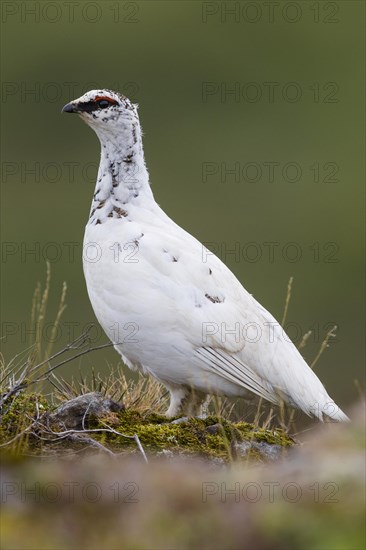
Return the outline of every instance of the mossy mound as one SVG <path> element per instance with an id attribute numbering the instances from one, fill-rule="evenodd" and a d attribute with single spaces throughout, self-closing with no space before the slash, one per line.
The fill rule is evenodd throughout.
<path id="1" fill-rule="evenodd" d="M 132 436 L 137 434 L 144 449 L 147 454 L 174 456 L 179 455 L 194 455 L 211 459 L 219 459 L 224 462 L 236 459 L 251 459 L 262 460 L 271 459 L 273 452 L 267 453 L 267 447 L 276 447 L 276 455 L 280 455 L 293 445 L 294 441 L 281 429 L 269 430 L 256 427 L 252 424 L 244 422 L 234 423 L 216 416 L 209 416 L 205 418 L 191 418 L 168 421 L 165 417 L 154 414 L 142 414 L 133 410 L 126 410 L 117 414 L 113 428 L 120 433 Z M 136 443 L 115 434 L 105 433 L 97 439 L 117 450 L 136 448 Z M 103 427 L 105 423 L 97 422 L 93 427 Z"/>
<path id="2" fill-rule="evenodd" d="M 13 396 L 4 403 L 0 412 L 0 451 L 10 452 L 14 456 L 20 456 L 31 450 L 35 442 L 31 434 L 30 426 L 36 419 L 42 417 L 49 409 L 49 404 L 43 395 L 34 393 L 29 394 L 22 392 Z M 38 449 L 36 444 L 35 450 Z"/>
<path id="3" fill-rule="evenodd" d="M 233 423 L 217 416 L 209 416 L 205 418 L 168 419 L 164 416 L 122 408 L 117 412 L 112 401 L 110 412 L 106 410 L 106 400 L 101 401 L 103 404 L 102 413 L 96 415 L 89 412 L 90 404 L 102 399 L 101 394 L 89 394 L 89 406 L 83 421 L 83 426 L 65 425 L 65 403 L 53 412 L 44 397 L 35 394 L 29 395 L 21 394 L 14 398 L 4 409 L 0 432 L 0 442 L 5 450 L 9 450 L 14 454 L 64 454 L 83 445 L 90 448 L 91 438 L 116 454 L 140 454 L 137 443 L 133 436 L 137 436 L 147 456 L 154 456 L 172 458 L 177 456 L 198 457 L 222 463 L 238 460 L 272 461 L 281 457 L 295 442 L 281 429 L 270 430 L 261 428 L 245 422 Z M 80 403 L 86 396 L 74 399 L 79 420 L 80 418 Z M 72 400 L 66 403 L 68 412 L 73 410 Z M 71 436 L 58 437 L 58 433 L 67 431 Z M 15 438 L 14 442 L 8 445 L 5 444 Z M 73 422 L 72 415 L 67 421 Z"/>

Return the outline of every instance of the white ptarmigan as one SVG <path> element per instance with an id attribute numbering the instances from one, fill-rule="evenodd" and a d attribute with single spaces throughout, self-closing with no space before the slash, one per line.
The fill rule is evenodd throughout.
<path id="1" fill-rule="evenodd" d="M 109 90 L 92 90 L 64 106 L 63 112 L 76 113 L 96 132 L 101 144 L 101 160 L 89 219 L 85 229 L 83 263 L 88 292 L 96 317 L 126 364 L 131 368 L 151 375 L 163 383 L 170 392 L 170 406 L 166 415 L 171 416 L 198 414 L 206 395 L 245 396 L 252 392 L 274 403 L 283 401 L 323 420 L 323 413 L 337 421 L 348 420 L 346 416 L 329 396 L 321 382 L 307 364 L 274 317 L 249 294 L 226 266 L 214 254 L 206 255 L 202 244 L 170 219 L 154 200 L 144 159 L 141 128 L 136 106 L 125 97 Z"/>

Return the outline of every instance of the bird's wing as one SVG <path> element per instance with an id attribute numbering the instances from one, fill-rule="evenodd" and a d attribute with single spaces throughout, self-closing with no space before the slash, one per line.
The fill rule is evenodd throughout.
<path id="1" fill-rule="evenodd" d="M 228 381 L 238 385 L 264 398 L 273 403 L 279 403 L 275 395 L 268 388 L 266 383 L 249 367 L 232 355 L 227 354 L 224 350 L 211 348 L 202 347 L 197 349 L 196 353 L 210 370 L 214 373 L 222 377 Z"/>
<path id="2" fill-rule="evenodd" d="M 103 247 L 103 266 L 98 266 L 98 291 L 93 298 L 100 311 L 108 309 L 109 318 L 113 312 L 117 321 L 132 320 L 139 326 L 139 342 L 133 347 L 134 358 L 144 365 L 155 363 L 152 371 L 162 379 L 174 381 L 177 373 L 174 369 L 174 352 L 168 350 L 177 350 L 184 358 L 180 365 L 193 363 L 204 370 L 196 373 L 198 378 L 210 372 L 275 402 L 280 395 L 306 412 L 316 403 L 323 403 L 330 399 L 320 381 L 309 367 L 274 317 L 253 298 L 217 256 L 206 253 L 202 244 L 163 215 L 150 219 L 144 212 L 144 218 L 128 224 L 128 237 L 121 235 L 117 219 L 115 232 L 109 229 Z M 134 235 L 138 241 L 138 251 L 132 262 L 115 262 L 111 251 L 114 240 L 134 239 Z M 103 284 L 103 278 L 113 282 L 106 290 Z M 159 358 L 158 349 L 165 351 Z M 103 226 L 96 226 L 98 232 Z"/>
<path id="3" fill-rule="evenodd" d="M 210 371 L 273 402 L 283 399 L 309 413 L 314 404 L 331 401 L 323 385 L 307 364 L 278 321 L 247 292 L 235 276 L 215 254 L 204 255 L 202 244 L 180 228 L 166 236 L 164 248 L 168 255 L 178 261 L 167 261 L 160 275 L 160 281 L 166 297 L 174 302 L 174 323 L 168 326 L 174 338 L 174 330 L 181 341 L 188 342 L 196 355 L 200 358 L 202 368 Z M 151 252 L 156 262 L 156 250 Z"/>

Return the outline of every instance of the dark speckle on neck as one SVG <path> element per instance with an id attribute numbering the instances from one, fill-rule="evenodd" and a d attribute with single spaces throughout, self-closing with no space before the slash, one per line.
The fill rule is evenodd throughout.
<path id="1" fill-rule="evenodd" d="M 123 162 L 128 164 L 132 163 L 133 157 L 134 156 L 133 153 L 129 153 L 123 160 Z"/>
<path id="2" fill-rule="evenodd" d="M 143 204 L 145 197 L 149 202 L 152 197 L 147 170 L 145 165 L 142 145 L 141 130 L 137 114 L 133 108 L 131 113 L 121 115 L 120 112 L 113 112 L 113 116 L 109 117 L 105 112 L 100 116 L 101 127 L 97 133 L 102 145 L 101 156 L 96 189 L 91 209 L 90 224 L 95 224 L 98 216 L 98 223 L 103 223 L 109 219 L 121 218 L 121 223 L 131 221 L 127 212 L 132 212 L 128 206 L 132 201 L 138 207 Z M 102 116 L 108 118 L 109 128 L 104 128 L 106 121 L 103 121 Z"/>

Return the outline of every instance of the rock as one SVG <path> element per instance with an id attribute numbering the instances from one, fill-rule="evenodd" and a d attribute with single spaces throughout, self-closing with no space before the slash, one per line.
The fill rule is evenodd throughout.
<path id="1" fill-rule="evenodd" d="M 67 429 L 82 429 L 83 425 L 87 426 L 88 421 L 92 418 L 98 418 L 109 415 L 111 413 L 119 412 L 124 409 L 124 406 L 104 397 L 100 392 L 91 392 L 72 399 L 64 403 L 60 406 L 51 414 L 48 416 L 50 421 L 62 424 Z"/>
<path id="2" fill-rule="evenodd" d="M 222 425 L 223 424 L 217 423 L 206 427 L 206 432 L 212 435 L 222 434 L 224 433 L 224 429 Z"/>
<path id="3" fill-rule="evenodd" d="M 237 456 L 241 458 L 244 458 L 251 455 L 257 455 L 259 459 L 262 459 L 266 461 L 273 462 L 278 460 L 282 457 L 284 453 L 286 448 L 280 445 L 276 444 L 271 444 L 261 441 L 260 442 L 254 441 L 244 441 L 242 442 L 236 442 L 234 445 L 234 450 Z"/>

